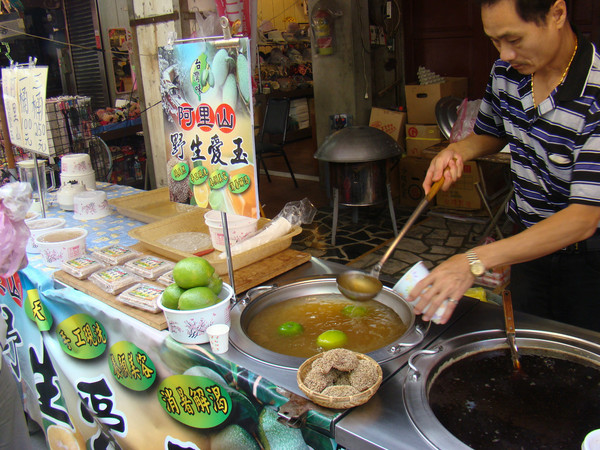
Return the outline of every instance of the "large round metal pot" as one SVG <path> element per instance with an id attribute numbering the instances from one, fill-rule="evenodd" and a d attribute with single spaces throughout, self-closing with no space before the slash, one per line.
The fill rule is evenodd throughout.
<path id="1" fill-rule="evenodd" d="M 468 372 L 460 362 L 475 362 L 473 368 L 476 373 L 481 366 L 477 364 L 484 353 L 491 352 L 506 351 L 506 357 L 510 365 L 510 357 L 507 349 L 506 334 L 499 330 L 488 330 L 455 337 L 429 349 L 414 352 L 409 359 L 409 369 L 403 385 L 404 401 L 409 416 L 412 422 L 426 440 L 436 448 L 449 449 L 471 449 L 441 424 L 431 405 L 432 386 L 441 378 L 440 374 L 454 365 L 463 373 Z M 570 364 L 589 367 L 600 375 L 600 345 L 574 337 L 551 332 L 524 330 L 518 332 L 517 344 L 522 358 L 529 355 L 535 358 L 566 361 Z M 484 402 L 485 394 L 469 383 L 469 399 L 451 399 L 457 403 L 473 410 L 473 414 L 460 415 L 461 425 L 489 438 L 489 443 L 485 448 L 527 448 L 528 444 L 521 441 L 515 447 L 504 442 L 499 446 L 497 436 L 501 433 L 500 429 L 506 422 L 495 416 L 498 410 L 486 404 L 490 413 L 485 420 L 489 420 L 491 433 L 483 433 L 475 422 L 481 419 L 481 411 L 477 411 L 479 404 Z M 546 398 L 548 405 L 542 412 L 550 414 L 560 408 L 557 396 L 562 392 L 554 392 Z M 527 379 L 527 370 L 524 366 L 524 373 L 512 372 L 518 383 L 522 381 L 525 386 L 536 388 L 535 379 Z M 489 378 L 489 382 L 494 390 L 499 376 Z M 448 383 L 441 392 L 455 392 Z M 565 378 L 561 383 L 572 384 L 574 380 Z M 582 442 L 573 442 L 574 447 L 579 448 Z M 508 409 L 515 411 L 510 403 Z"/>
<path id="2" fill-rule="evenodd" d="M 290 356 L 274 352 L 259 345 L 250 339 L 246 333 L 247 327 L 251 320 L 269 306 L 286 300 L 311 295 L 339 294 L 335 278 L 316 278 L 318 279 L 303 280 L 277 287 L 273 286 L 265 286 L 253 289 L 231 309 L 231 319 L 230 340 L 233 346 L 250 357 L 264 363 L 283 368 L 296 369 L 304 362 L 305 358 Z M 398 341 L 367 354 L 381 364 L 399 356 L 421 342 L 430 325 L 417 319 L 410 305 L 391 289 L 384 286 L 382 291 L 374 299 L 393 309 L 407 326 L 407 330 Z"/>
<path id="3" fill-rule="evenodd" d="M 352 206 L 367 206 L 382 203 L 387 201 L 387 165 L 389 160 L 378 160 L 380 161 L 340 163 L 329 162 L 331 183 L 332 187 L 337 188 L 339 192 L 339 203 L 343 205 Z"/>

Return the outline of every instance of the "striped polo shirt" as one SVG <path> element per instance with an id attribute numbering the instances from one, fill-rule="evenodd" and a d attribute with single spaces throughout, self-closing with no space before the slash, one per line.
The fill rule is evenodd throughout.
<path id="1" fill-rule="evenodd" d="M 511 170 L 515 193 L 507 207 L 507 213 L 516 223 L 528 227 L 548 217 L 572 203 L 600 206 L 600 56 L 592 43 L 578 34 L 578 48 L 564 83 L 556 88 L 536 109 L 533 104 L 531 76 L 521 74 L 504 61 L 498 60 L 493 67 L 474 130 L 476 134 L 491 135 L 508 141 L 511 157 Z"/>

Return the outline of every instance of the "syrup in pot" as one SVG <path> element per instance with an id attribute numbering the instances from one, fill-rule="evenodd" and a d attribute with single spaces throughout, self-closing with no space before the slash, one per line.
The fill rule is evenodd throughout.
<path id="1" fill-rule="evenodd" d="M 286 355 L 307 358 L 316 354 L 322 350 L 316 343 L 318 335 L 332 329 L 344 332 L 348 339 L 344 348 L 362 353 L 367 353 L 392 343 L 406 332 L 407 326 L 393 309 L 375 300 L 355 302 L 339 294 L 318 294 L 290 299 L 269 306 L 257 313 L 250 321 L 246 330 L 248 337 L 259 345 L 272 351 Z M 292 320 L 302 325 L 304 332 L 294 336 L 282 336 L 277 329 L 284 323 Z M 344 308 L 353 307 L 366 309 L 359 315 L 348 314 Z"/>

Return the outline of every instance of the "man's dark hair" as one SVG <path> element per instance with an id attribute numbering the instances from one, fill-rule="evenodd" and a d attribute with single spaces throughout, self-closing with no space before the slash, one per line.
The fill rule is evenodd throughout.
<path id="1" fill-rule="evenodd" d="M 514 2 L 517 13 L 521 19 L 527 22 L 534 22 L 538 24 L 544 23 L 547 15 L 556 0 L 511 0 Z M 481 6 L 491 6 L 502 0 L 477 0 Z"/>

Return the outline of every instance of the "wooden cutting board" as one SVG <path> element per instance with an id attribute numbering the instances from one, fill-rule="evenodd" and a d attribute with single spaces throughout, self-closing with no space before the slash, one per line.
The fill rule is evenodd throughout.
<path id="1" fill-rule="evenodd" d="M 234 271 L 235 290 L 236 294 L 242 293 L 253 287 L 257 286 L 302 264 L 310 260 L 311 256 L 310 254 L 288 248 L 282 251 Z M 164 258 L 165 257 L 156 254 L 146 248 L 140 243 L 130 246 L 134 249 L 143 253 L 152 255 Z M 222 278 L 226 283 L 231 284 L 228 275 L 223 275 Z"/>
<path id="2" fill-rule="evenodd" d="M 236 294 L 240 294 L 296 267 L 310 260 L 311 254 L 289 249 L 282 251 L 250 265 L 234 271 L 235 287 Z M 116 297 L 104 291 L 89 280 L 80 280 L 61 270 L 60 270 L 54 273 L 55 279 L 63 283 L 89 295 L 150 326 L 159 330 L 167 329 L 167 322 L 162 311 L 156 314 L 134 308 L 118 301 Z M 141 244 L 136 244 L 130 247 L 146 254 L 154 255 Z M 230 284 L 229 277 L 224 274 L 223 281 Z"/>

